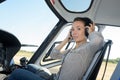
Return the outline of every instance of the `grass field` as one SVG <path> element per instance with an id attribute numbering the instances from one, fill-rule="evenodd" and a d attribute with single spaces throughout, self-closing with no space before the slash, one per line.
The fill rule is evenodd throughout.
<path id="1" fill-rule="evenodd" d="M 110 80 L 111 76 L 114 71 L 117 64 L 113 63 L 108 63 L 105 75 L 103 79 L 104 80 Z M 102 78 L 105 66 L 105 62 L 103 62 L 99 72 L 96 80 L 101 80 Z"/>
<path id="2" fill-rule="evenodd" d="M 14 56 L 14 60 L 16 64 L 19 64 L 21 62 L 19 61 L 22 57 L 26 57 L 28 60 L 32 57 L 33 53 L 31 52 L 24 51 L 20 51 Z"/>

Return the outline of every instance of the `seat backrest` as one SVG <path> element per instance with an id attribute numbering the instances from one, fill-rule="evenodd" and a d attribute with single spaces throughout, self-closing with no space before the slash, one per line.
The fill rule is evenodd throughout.
<path id="1" fill-rule="evenodd" d="M 107 40 L 109 41 L 105 41 L 105 43 L 103 47 L 99 50 L 97 51 L 88 69 L 83 77 L 83 80 L 96 80 L 96 77 L 98 73 L 99 69 L 103 59 L 107 49 L 108 47 L 109 49 L 112 43 L 112 40 Z"/>

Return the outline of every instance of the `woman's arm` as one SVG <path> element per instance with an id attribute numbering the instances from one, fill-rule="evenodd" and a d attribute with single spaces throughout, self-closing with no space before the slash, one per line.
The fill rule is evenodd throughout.
<path id="1" fill-rule="evenodd" d="M 60 51 L 65 45 L 68 41 L 68 38 L 65 38 L 59 45 L 54 48 L 58 50 Z"/>
<path id="2" fill-rule="evenodd" d="M 57 46 L 53 49 L 50 55 L 51 58 L 56 59 L 61 59 L 62 58 L 64 54 L 66 54 L 68 50 L 62 51 L 61 50 L 66 44 L 67 43 L 69 42 L 70 38 L 70 33 L 68 33 L 68 36 Z"/>
<path id="3" fill-rule="evenodd" d="M 96 50 L 96 51 L 102 47 L 104 43 L 104 39 L 101 33 L 96 31 L 95 30 L 95 25 L 94 24 L 90 24 L 90 27 L 88 27 L 88 32 L 89 34 L 88 39 L 91 41 L 89 43 L 91 51 L 92 50 Z"/>

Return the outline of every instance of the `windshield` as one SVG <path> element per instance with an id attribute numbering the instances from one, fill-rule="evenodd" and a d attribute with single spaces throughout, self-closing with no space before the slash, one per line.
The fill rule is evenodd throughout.
<path id="1" fill-rule="evenodd" d="M 1 4 L 0 5 L 0 29 L 7 31 L 11 33 L 16 36 L 22 45 L 25 45 L 21 47 L 20 53 L 21 53 L 25 55 L 21 56 L 21 54 L 19 54 L 20 57 L 14 58 L 19 60 L 22 56 L 26 57 L 29 59 L 30 59 L 33 54 L 36 51 L 43 41 L 47 36 L 51 30 L 56 24 L 58 22 L 58 18 L 53 14 L 46 4 L 44 0 L 7 0 Z M 31 55 L 28 57 L 28 54 L 25 53 L 32 53 L 32 55 Z M 2 36 L 1 34 L 0 36 Z"/>

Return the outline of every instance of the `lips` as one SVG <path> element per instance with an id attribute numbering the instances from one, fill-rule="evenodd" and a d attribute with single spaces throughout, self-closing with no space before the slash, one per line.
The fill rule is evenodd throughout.
<path id="1" fill-rule="evenodd" d="M 76 40 L 78 37 L 79 36 L 72 36 L 74 37 L 72 38 Z"/>

